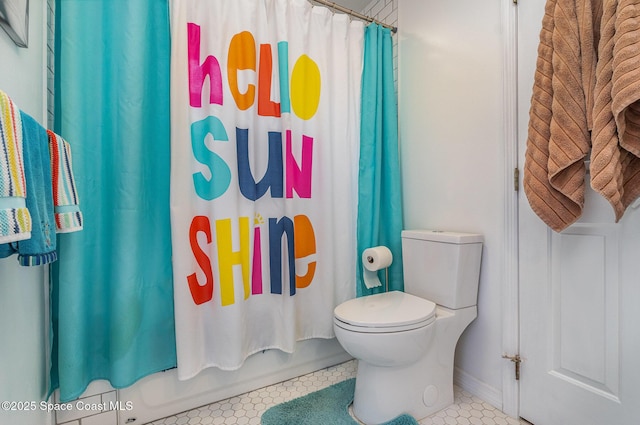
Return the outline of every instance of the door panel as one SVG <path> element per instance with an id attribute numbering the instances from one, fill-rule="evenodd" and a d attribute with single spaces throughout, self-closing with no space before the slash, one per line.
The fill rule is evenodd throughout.
<path id="1" fill-rule="evenodd" d="M 618 318 L 619 308 L 618 285 L 618 243 L 617 225 L 590 225 L 579 223 L 560 234 L 552 234 L 550 261 L 552 265 L 551 288 L 550 292 L 552 316 L 550 323 L 552 337 L 550 341 L 552 366 L 549 372 L 557 379 L 561 379 L 595 393 L 616 400 L 618 392 L 619 357 Z"/>
<path id="2" fill-rule="evenodd" d="M 602 197 L 588 188 L 584 212 L 580 220 L 561 233 L 552 232 L 532 211 L 522 190 L 519 196 L 520 354 L 523 359 L 520 386 L 520 416 L 537 425 L 623 425 L 640 423 L 640 237 L 640 212 L 635 205 L 629 208 L 620 222 L 615 224 L 612 208 Z M 518 87 L 519 167 L 523 170 L 527 133 L 528 117 L 540 28 L 545 4 L 545 0 L 528 0 L 518 4 Z"/>

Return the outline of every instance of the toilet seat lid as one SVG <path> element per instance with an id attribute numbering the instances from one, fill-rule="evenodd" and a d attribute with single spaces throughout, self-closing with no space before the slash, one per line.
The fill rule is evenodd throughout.
<path id="1" fill-rule="evenodd" d="M 359 327 L 385 329 L 391 331 L 395 328 L 414 328 L 416 324 L 425 325 L 435 320 L 436 304 L 428 300 L 417 297 L 413 295 L 398 291 L 377 294 L 351 299 L 337 306 L 333 312 L 336 319 L 349 325 Z"/>

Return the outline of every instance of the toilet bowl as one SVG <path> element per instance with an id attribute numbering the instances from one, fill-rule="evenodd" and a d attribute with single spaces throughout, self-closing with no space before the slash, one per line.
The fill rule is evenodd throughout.
<path id="1" fill-rule="evenodd" d="M 345 350 L 356 359 L 366 358 L 369 363 L 382 367 L 394 367 L 415 363 L 426 351 L 433 335 L 436 304 L 402 292 L 392 291 L 353 299 L 339 305 L 334 311 L 334 331 Z"/>
<path id="2" fill-rule="evenodd" d="M 458 340 L 464 330 L 477 316 L 476 304 L 482 239 L 481 235 L 425 231 L 403 231 L 403 245 L 405 292 L 394 291 L 361 297 L 346 301 L 334 309 L 334 331 L 343 348 L 358 361 L 353 408 L 354 415 L 367 425 L 384 423 L 404 413 L 409 414 L 419 420 L 453 404 L 453 372 L 455 348 Z"/>

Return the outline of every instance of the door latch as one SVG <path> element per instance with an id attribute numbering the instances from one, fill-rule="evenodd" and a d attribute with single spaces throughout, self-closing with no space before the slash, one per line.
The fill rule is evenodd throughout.
<path id="1" fill-rule="evenodd" d="M 519 354 L 517 354 L 514 356 L 503 355 L 502 358 L 507 359 L 514 363 L 515 371 L 515 379 L 518 380 L 520 379 L 520 365 L 522 361 L 522 359 Z"/>

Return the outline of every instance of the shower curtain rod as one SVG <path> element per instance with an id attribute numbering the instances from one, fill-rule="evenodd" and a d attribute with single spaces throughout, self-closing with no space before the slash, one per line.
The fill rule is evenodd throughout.
<path id="1" fill-rule="evenodd" d="M 324 0 L 312 0 L 315 2 L 330 7 L 335 10 L 345 13 L 356 18 L 364 20 L 368 22 L 373 22 L 390 29 L 393 33 L 397 33 L 397 27 L 392 26 L 384 23 L 373 18 L 354 11 L 338 4 L 332 1 Z"/>

